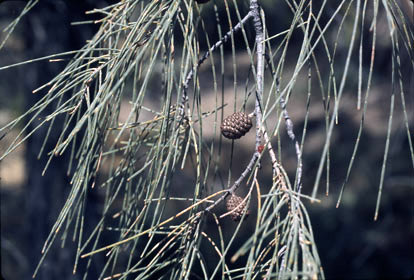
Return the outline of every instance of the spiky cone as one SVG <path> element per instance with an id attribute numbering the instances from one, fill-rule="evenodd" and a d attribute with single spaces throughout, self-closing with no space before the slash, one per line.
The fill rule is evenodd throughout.
<path id="1" fill-rule="evenodd" d="M 244 199 L 234 194 L 232 194 L 226 203 L 226 207 L 228 212 L 232 211 L 230 214 L 231 219 L 235 221 L 240 221 L 244 213 L 246 213 L 246 218 L 249 214 L 249 212 L 246 208 L 246 201 L 242 201 Z"/>
<path id="2" fill-rule="evenodd" d="M 236 112 L 229 116 L 224 119 L 221 125 L 221 132 L 224 137 L 231 139 L 238 139 L 245 135 L 250 129 L 252 126 L 252 122 L 249 116 L 246 114 L 242 112 Z"/>

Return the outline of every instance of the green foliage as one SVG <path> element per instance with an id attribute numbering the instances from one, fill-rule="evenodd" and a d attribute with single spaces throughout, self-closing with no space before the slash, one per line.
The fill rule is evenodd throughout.
<path id="1" fill-rule="evenodd" d="M 325 171 L 328 193 L 331 139 L 337 121 L 342 98 L 349 82 L 351 59 L 359 58 L 357 107 L 362 109 L 360 128 L 338 203 L 350 175 L 364 125 L 373 74 L 378 20 L 379 13 L 386 17 L 392 49 L 390 56 L 393 62 L 389 120 L 377 209 L 380 201 L 396 96 L 400 96 L 413 168 L 414 162 L 411 134 L 405 100 L 407 80 L 401 74 L 401 54 L 408 54 L 410 67 L 414 69 L 413 32 L 396 1 L 337 1 L 333 4 L 323 0 L 315 10 L 312 1 L 276 1 L 272 6 L 285 5 L 290 12 L 290 28 L 277 33 L 271 33 L 267 30 L 269 2 L 264 1 L 260 16 L 253 0 L 249 9 L 246 1 L 218 1 L 200 5 L 191 0 L 147 1 L 129 0 L 88 12 L 101 15 L 98 32 L 79 50 L 39 59 L 52 59 L 74 55 L 63 71 L 52 80 L 33 92 L 43 95 L 42 99 L 23 115 L 0 130 L 5 133 L 21 123 L 25 125 L 16 139 L 0 159 L 4 158 L 42 126 L 63 131 L 52 151 L 41 150 L 38 156 L 48 156 L 51 165 L 54 158 L 70 153 L 71 192 L 45 243 L 39 268 L 52 245 L 59 236 L 63 245 L 70 239 L 77 241 L 77 256 L 74 266 L 75 273 L 79 262 L 86 262 L 89 268 L 97 255 L 106 254 L 105 264 L 101 269 L 101 277 L 150 279 L 154 277 L 176 279 L 195 277 L 209 279 L 219 276 L 223 279 L 285 279 L 296 278 L 315 279 L 324 277 L 308 214 L 302 200 L 317 202 L 318 187 Z M 256 143 L 251 142 L 251 160 L 233 180 L 231 166 L 223 168 L 222 161 L 237 161 L 237 154 L 224 152 L 225 140 L 218 134 L 225 106 L 234 112 L 253 109 L 256 117 Z M 310 197 L 302 193 L 302 162 L 311 97 L 320 100 L 324 110 L 325 126 L 324 144 Z M 295 97 L 294 90 L 304 75 L 306 92 L 305 123 L 299 140 L 295 143 L 297 159 L 295 180 L 289 178 L 281 158 L 282 149 L 292 148 L 281 144 L 282 124 L 284 120 L 291 140 L 296 140 L 286 106 Z M 248 205 L 256 198 L 257 209 L 249 219 L 254 219 L 252 231 L 246 239 L 239 234 L 246 224 L 246 216 L 236 223 L 229 239 L 223 232 L 223 221 L 230 212 L 220 216 L 219 204 L 238 188 L 245 189 Z M 90 233 L 85 231 L 85 210 L 90 192 L 100 192 L 103 201 L 101 219 Z M 225 98 L 224 81 L 227 55 L 223 49 L 230 45 L 234 87 L 231 103 Z M 238 56 L 244 52 L 250 61 L 244 94 L 240 93 Z M 369 23 L 372 32 L 369 71 L 365 76 L 362 60 L 367 42 L 363 32 Z M 272 182 L 260 181 L 260 162 L 266 153 L 271 157 Z M 53 113 L 44 118 L 36 129 L 28 131 L 29 126 L 48 107 L 54 107 Z M 214 20 L 220 39 L 210 38 L 205 22 Z M 110 245 L 101 244 L 105 232 L 115 232 L 118 236 Z M 214 90 L 214 104 L 205 104 L 207 88 Z M 223 7 L 229 22 L 221 22 L 216 4 Z M 206 258 L 203 243 L 213 248 L 215 256 Z M 338 44 L 348 46 L 344 57 L 337 57 Z M 176 176 L 190 178 L 187 183 L 176 184 Z M 338 35 L 333 39 L 326 34 L 336 27 Z M 202 76 L 201 68 L 205 63 L 211 73 Z M 4 66 L 0 70 L 40 60 L 36 59 L 14 65 Z M 239 238 L 245 241 L 236 251 L 233 246 Z M 180 211 L 172 206 L 174 201 L 180 201 Z M 322 76 L 320 68 L 327 68 L 328 77 Z M 229 180 L 220 187 L 218 182 L 227 176 Z M 57 116 L 64 116 L 64 123 L 55 122 Z M 234 32 L 242 33 L 242 38 L 235 39 Z M 260 145 L 266 146 L 263 152 L 256 152 Z M 201 41 L 206 42 L 208 49 L 202 49 Z M 213 229 L 206 225 L 213 220 Z M 190 195 L 180 187 L 190 189 Z M 265 30 L 261 38 L 259 28 Z M 239 143 L 233 142 L 232 151 Z M 311 86 L 316 79 L 318 87 Z M 208 84 L 202 79 L 209 76 Z M 119 122 L 122 111 L 124 121 Z"/>

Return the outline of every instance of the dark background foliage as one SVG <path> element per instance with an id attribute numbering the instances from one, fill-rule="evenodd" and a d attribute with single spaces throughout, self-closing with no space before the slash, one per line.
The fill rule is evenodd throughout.
<path id="1" fill-rule="evenodd" d="M 325 187 L 320 188 L 321 204 L 307 204 L 326 279 L 350 279 L 407 278 L 414 277 L 414 176 L 408 152 L 409 146 L 401 116 L 397 116 L 395 121 L 381 206 L 379 220 L 373 221 L 384 147 L 389 107 L 391 56 L 391 45 L 378 41 L 373 81 L 373 92 L 358 155 L 340 207 L 335 207 L 340 187 L 344 179 L 358 130 L 360 113 L 354 114 L 353 92 L 357 82 L 351 78 L 350 87 L 340 111 L 340 123 L 334 135 L 331 154 L 331 179 L 329 196 L 324 197 Z M 70 188 L 66 172 L 67 159 L 61 157 L 50 165 L 45 177 L 41 174 L 48 158 L 36 159 L 46 132 L 45 127 L 31 137 L 19 154 L 24 167 L 18 181 L 1 181 L 1 269 L 4 279 L 29 279 L 40 259 L 42 246 L 65 200 Z M 97 29 L 95 25 L 70 26 L 71 22 L 94 19 L 84 12 L 95 7 L 108 5 L 112 1 L 63 1 L 47 0 L 37 5 L 20 23 L 5 47 L 0 53 L 0 66 L 47 55 L 81 48 L 86 40 L 92 36 Z M 63 69 L 65 62 L 53 63 L 42 61 L 0 72 L 0 125 L 3 125 L 35 103 L 41 97 L 30 92 L 51 79 Z M 77 275 L 72 275 L 75 245 L 68 241 L 62 250 L 57 242 L 40 270 L 39 279 L 80 279 L 84 268 L 80 263 Z M 319 162 L 320 151 L 323 144 L 324 115 L 316 111 L 308 127 L 309 138 L 315 142 L 313 148 L 304 152 L 304 193 L 309 194 Z M 268 27 L 272 34 L 288 28 L 290 19 L 287 6 L 281 1 L 262 1 L 269 20 Z M 2 1 L 0 5 L 0 25 L 2 29 L 19 14 L 25 1 Z M 303 103 L 294 101 L 288 108 L 299 136 L 303 125 Z M 85 217 L 93 224 L 99 218 L 100 198 L 91 193 Z M 411 116 L 413 111 L 413 74 L 408 64 L 403 61 L 404 76 L 412 82 L 406 97 Z M 212 6 L 202 12 L 211 38 L 218 38 L 216 26 L 208 21 Z M 52 131 L 45 150 L 51 150 L 60 132 Z M 89 270 L 89 279 L 95 279 L 99 273 L 99 264 Z M 219 15 L 223 23 L 228 23 L 224 9 L 219 9 Z M 338 47 L 338 60 L 344 57 L 341 52 L 346 52 L 346 48 Z M 0 163 L 2 169 L 15 163 L 6 160 Z M 7 138 L 0 143 L 1 152 L 6 145 Z M 247 0 L 245 5 L 241 5 L 241 12 L 248 10 Z M 350 68 L 357 69 L 358 61 L 354 60 Z M 329 66 L 321 65 L 322 73 L 326 72 Z M 301 39 L 299 35 L 295 42 L 299 48 Z M 291 157 L 294 161 L 294 154 L 287 153 L 284 157 Z M 236 44 L 242 40 L 242 36 L 236 36 Z M 334 28 L 328 38 L 335 38 Z M 370 38 L 367 23 L 366 38 Z M 292 164 L 290 172 L 296 167 Z M 324 20 L 330 20 L 327 14 Z M 364 62 L 369 65 L 369 58 Z M 234 14 L 233 23 L 237 20 Z M 230 51 L 230 46 L 224 49 Z M 414 127 L 410 122 L 412 132 Z"/>

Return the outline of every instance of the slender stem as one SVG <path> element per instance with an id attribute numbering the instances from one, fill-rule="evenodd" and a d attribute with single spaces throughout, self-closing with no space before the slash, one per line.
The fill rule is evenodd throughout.
<path id="1" fill-rule="evenodd" d="M 256 35 L 256 42 L 257 66 L 256 75 L 256 100 L 255 104 L 256 126 L 256 152 L 258 147 L 261 143 L 261 136 L 262 118 L 261 103 L 263 92 L 264 63 L 264 35 L 262 23 L 260 17 L 259 10 L 259 6 L 256 0 L 251 0 L 250 5 L 250 14 L 252 14 L 253 19 L 253 23 Z"/>
<path id="2" fill-rule="evenodd" d="M 199 68 L 204 61 L 210 56 L 210 54 L 222 45 L 229 39 L 232 34 L 240 30 L 242 27 L 246 22 L 252 15 L 250 11 L 243 19 L 230 30 L 218 41 L 200 58 L 195 68 L 195 69 Z M 187 91 L 189 84 L 189 83 L 193 77 L 194 73 L 193 68 L 188 74 L 185 81 L 184 81 L 183 85 L 182 104 L 183 104 L 188 100 Z"/>
<path id="3" fill-rule="evenodd" d="M 212 204 L 205 209 L 205 211 L 209 211 L 225 199 L 229 194 L 234 192 L 240 185 L 243 180 L 251 171 L 257 160 L 259 153 L 255 152 L 252 157 L 248 165 L 237 180 L 234 183 L 230 188 L 228 188 L 222 196 Z"/>
<path id="4" fill-rule="evenodd" d="M 297 192 L 300 193 L 302 186 L 302 154 L 300 147 L 293 130 L 293 123 L 288 113 L 286 106 L 286 102 L 284 98 L 280 95 L 279 103 L 282 110 L 282 113 L 285 120 L 287 133 L 289 137 L 293 142 L 295 146 L 295 148 L 297 159 Z M 272 161 L 274 172 L 278 175 L 281 173 L 277 165 L 276 157 L 271 145 L 269 138 L 265 129 L 263 129 L 265 140 L 267 144 Z M 271 69 L 271 73 L 273 77 L 276 76 L 269 61 L 269 57 L 265 56 L 269 69 Z M 276 86 L 277 94 L 279 91 L 279 82 L 276 78 Z"/>
<path id="5" fill-rule="evenodd" d="M 297 158 L 297 192 L 299 193 L 301 192 L 302 184 L 302 153 L 298 142 L 293 131 L 293 123 L 289 116 L 289 115 L 286 108 L 286 103 L 283 97 L 281 95 L 280 97 L 280 105 L 282 109 L 283 116 L 285 120 L 286 125 L 287 133 L 290 139 L 294 142 Z"/>

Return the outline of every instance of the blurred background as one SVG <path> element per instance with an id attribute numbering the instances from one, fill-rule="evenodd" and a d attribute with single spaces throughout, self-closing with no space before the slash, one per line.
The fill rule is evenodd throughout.
<path id="1" fill-rule="evenodd" d="M 356 103 L 358 58 L 354 55 L 350 67 L 351 73 L 340 108 L 339 123 L 332 138 L 331 151 L 329 196 L 325 195 L 326 191 L 325 182 L 321 183 L 319 196 L 321 203 L 310 204 L 306 202 L 326 279 L 414 279 L 414 174 L 399 93 L 397 94 L 386 174 L 378 221 L 373 220 L 386 139 L 392 89 L 391 80 L 391 44 L 384 10 L 380 8 L 375 61 L 370 98 L 359 150 L 340 207 L 335 208 L 341 186 L 345 178 L 360 124 L 361 111 L 356 109 Z M 68 158 L 62 157 L 51 163 L 45 176 L 41 176 L 48 157 L 37 158 L 48 128 L 41 128 L 16 150 L 0 163 L 1 235 L 1 274 L 6 279 L 30 279 L 41 257 L 41 249 L 70 191 L 69 179 L 66 174 Z M 97 25 L 70 25 L 71 22 L 95 19 L 96 15 L 86 15 L 85 11 L 98 7 L 103 7 L 116 2 L 96 0 L 75 1 L 43 0 L 21 20 L 0 52 L 0 67 L 39 57 L 81 48 L 97 29 Z M 0 71 L 0 127 L 15 119 L 43 96 L 31 92 L 50 80 L 64 68 L 65 62 L 52 63 L 41 61 Z M 306 147 L 304 154 L 304 193 L 310 195 L 324 142 L 325 121 L 323 108 L 315 93 L 311 104 Z M 76 244 L 68 242 L 63 249 L 56 241 L 40 271 L 38 279 L 82 279 L 82 266 L 76 275 L 72 275 Z M 269 20 L 267 24 L 270 34 L 275 34 L 288 28 L 292 19 L 288 6 L 282 1 L 260 1 Z M 305 115 L 307 79 L 304 72 L 304 79 L 294 88 L 299 94 L 289 102 L 288 109 L 298 137 L 302 134 Z M 407 53 L 403 51 L 401 59 L 410 129 L 414 132 L 414 79 Z M 25 5 L 25 1 L 0 1 L 0 29 L 2 30 L 20 14 Z M 101 200 L 98 193 L 91 195 L 86 214 L 90 223 L 95 225 L 100 216 Z M 251 143 L 254 139 L 253 135 L 241 140 L 239 166 L 234 166 L 233 173 L 237 174 L 249 160 Z M 292 146 L 285 134 L 286 153 L 282 155 L 287 172 L 294 175 L 296 160 Z M 366 39 L 364 63 L 368 69 L 362 74 L 367 79 L 372 38 L 368 20 L 363 33 Z M 214 12 L 212 4 L 208 4 L 202 11 L 210 38 L 217 38 L 216 21 L 208 21 L 209 13 Z M 19 133 L 17 128 L 0 140 L 1 155 Z M 237 51 L 239 69 L 248 69 L 250 61 L 241 46 Z M 337 65 L 343 65 L 349 46 L 339 42 L 337 48 Z M 412 1 L 398 1 L 412 24 Z M 52 131 L 45 149 L 50 150 L 60 135 L 60 131 Z M 341 19 L 339 14 L 333 27 L 328 32 L 327 38 L 335 39 Z M 209 67 L 201 68 L 201 79 L 207 88 L 210 81 Z M 291 46 L 292 61 L 300 48 L 301 40 L 299 35 Z M 264 163 L 261 177 L 264 182 L 271 180 L 271 169 Z M 223 23 L 228 21 L 223 4 L 216 1 L 219 8 L 218 13 Z M 232 74 L 230 70 L 230 74 L 223 87 L 233 93 Z M 99 273 L 99 265 L 90 269 L 89 279 L 95 279 Z M 206 89 L 204 102 L 208 105 L 215 95 Z M 321 77 L 328 76 L 329 66 L 321 64 Z M 240 71 L 238 78 L 242 81 L 247 78 L 247 71 Z M 239 6 L 242 13 L 248 12 L 248 2 Z M 229 53 L 228 62 L 231 66 L 231 47 L 225 46 L 224 51 Z M 340 1 L 329 1 L 332 13 Z M 351 30 L 354 22 L 346 22 L 342 28 Z M 331 15 L 327 14 L 321 21 L 328 21 Z M 312 88 L 318 92 L 317 79 Z M 233 106 L 227 106 L 226 112 L 231 112 Z M 250 218 L 246 227 L 255 222 Z M 369 10 L 366 17 L 372 16 L 373 12 Z M 236 43 L 244 39 L 236 36 Z M 204 137 L 213 137 L 207 131 Z"/>

